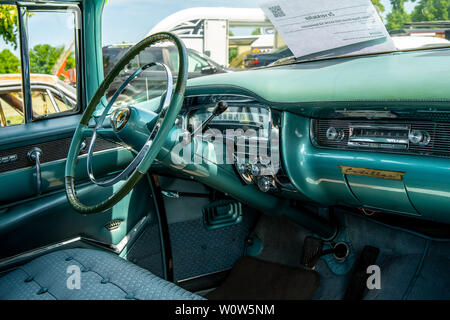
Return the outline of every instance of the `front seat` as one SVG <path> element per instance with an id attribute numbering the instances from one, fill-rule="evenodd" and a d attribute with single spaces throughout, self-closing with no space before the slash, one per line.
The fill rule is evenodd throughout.
<path id="1" fill-rule="evenodd" d="M 13 270 L 0 278 L 0 299 L 4 300 L 8 299 L 25 300 L 33 299 L 52 300 L 88 299 L 103 300 L 131 299 L 148 300 L 172 300 L 203 299 L 202 297 L 187 291 L 111 253 L 98 250 L 76 248 L 56 251 L 37 258 L 28 263 Z M 73 274 L 71 270 L 79 268 L 80 272 L 79 289 L 68 284 L 68 280 Z"/>

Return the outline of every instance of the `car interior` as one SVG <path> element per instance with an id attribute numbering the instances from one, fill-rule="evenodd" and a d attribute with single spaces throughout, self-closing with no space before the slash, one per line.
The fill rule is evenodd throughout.
<path id="1" fill-rule="evenodd" d="M 67 300 L 71 299 L 118 300 L 262 300 L 383 300 L 450 299 L 450 135 L 450 47 L 440 47 L 289 62 L 242 72 L 229 72 L 190 78 L 188 49 L 174 32 L 157 32 L 132 45 L 105 75 L 101 41 L 103 0 L 51 1 L 0 1 L 0 6 L 13 6 L 19 20 L 16 41 L 19 60 L 14 80 L 0 80 L 0 261 L 0 300 Z M 68 33 L 61 32 L 69 49 L 64 57 L 71 57 L 52 80 L 42 84 L 36 75 L 50 73 L 32 59 L 45 49 L 33 46 L 38 29 L 32 26 L 41 17 L 74 21 Z M 144 64 L 135 59 L 147 48 L 165 45 L 177 51 L 175 69 L 156 61 Z M 165 83 L 163 91 L 148 89 L 148 79 L 142 77 L 138 91 L 129 88 L 147 69 L 154 70 Z"/>

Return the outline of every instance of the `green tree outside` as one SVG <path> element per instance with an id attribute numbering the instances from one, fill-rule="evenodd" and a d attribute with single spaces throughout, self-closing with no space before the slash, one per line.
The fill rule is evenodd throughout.
<path id="1" fill-rule="evenodd" d="M 0 52 L 0 74 L 15 73 L 19 73 L 20 69 L 20 61 L 10 50 L 6 49 L 5 49 Z"/>
<path id="2" fill-rule="evenodd" d="M 255 28 L 251 33 L 251 35 L 261 35 L 261 28 Z"/>
<path id="3" fill-rule="evenodd" d="M 18 18 L 18 14 L 17 9 L 15 5 L 0 5 L 0 37 L 4 40 L 6 44 L 10 44 L 17 50 Z"/>
<path id="4" fill-rule="evenodd" d="M 385 9 L 382 3 L 380 1 L 382 0 L 372 0 L 372 3 L 375 7 L 379 13 L 381 13 L 385 11 Z"/>
<path id="5" fill-rule="evenodd" d="M 411 14 L 411 21 L 434 21 L 449 20 L 450 4 L 450 0 L 420 0 L 416 6 Z"/>
<path id="6" fill-rule="evenodd" d="M 238 54 L 238 49 L 236 48 L 229 48 L 229 62 L 233 61 L 236 58 Z"/>
<path id="7" fill-rule="evenodd" d="M 392 11 L 386 17 L 386 26 L 388 30 L 393 30 L 403 28 L 404 24 L 408 22 L 433 21 L 444 21 L 450 19 L 450 0 L 390 0 L 392 7 Z M 405 11 L 405 2 L 413 2 L 417 3 L 413 10 L 410 14 Z"/>
<path id="8" fill-rule="evenodd" d="M 35 73 L 52 74 L 52 70 L 59 58 L 64 52 L 64 46 L 60 46 L 56 47 L 46 44 L 34 46 L 30 51 L 29 55 L 30 59 L 30 72 Z M 75 59 L 72 52 L 67 60 L 66 70 L 75 67 Z"/>
<path id="9" fill-rule="evenodd" d="M 411 21 L 411 19 L 410 15 L 406 12 L 404 3 L 408 1 L 409 0 L 391 0 L 392 10 L 388 15 L 387 13 L 386 20 L 387 20 L 386 27 L 388 31 L 402 28 L 404 24 Z"/>

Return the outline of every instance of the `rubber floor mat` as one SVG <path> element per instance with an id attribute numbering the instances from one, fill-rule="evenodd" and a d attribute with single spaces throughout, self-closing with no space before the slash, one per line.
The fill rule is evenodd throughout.
<path id="1" fill-rule="evenodd" d="M 269 299 L 280 300 L 286 299 L 295 300 L 300 300 L 311 299 L 319 284 L 319 276 L 317 272 L 303 269 L 298 267 L 293 267 L 265 261 L 249 257 L 243 257 L 237 261 L 227 278 L 221 286 L 206 295 L 206 299 L 217 300 L 225 300 L 229 299 L 244 300 L 250 299 L 265 300 Z"/>

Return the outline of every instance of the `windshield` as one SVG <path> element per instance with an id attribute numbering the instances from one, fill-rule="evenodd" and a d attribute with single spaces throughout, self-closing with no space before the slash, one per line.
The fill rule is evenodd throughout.
<path id="1" fill-rule="evenodd" d="M 130 0 L 131 1 L 109 0 L 105 3 L 103 14 L 103 47 L 105 74 L 121 56 L 121 52 L 147 35 L 160 31 L 169 31 L 178 35 L 192 53 L 190 58 L 196 62 L 196 68 L 191 70 L 192 76 L 196 75 L 246 70 L 270 65 L 277 61 L 301 61 L 399 51 L 425 49 L 450 46 L 450 0 L 255 0 L 200 0 L 191 2 L 178 0 L 156 1 Z"/>

